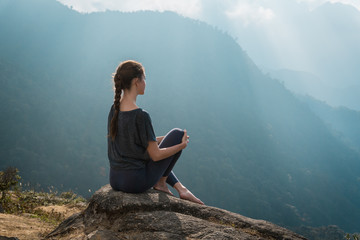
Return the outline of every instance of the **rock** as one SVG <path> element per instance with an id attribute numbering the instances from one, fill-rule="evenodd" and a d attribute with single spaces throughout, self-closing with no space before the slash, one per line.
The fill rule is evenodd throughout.
<path id="1" fill-rule="evenodd" d="M 138 194 L 132 194 L 115 191 L 111 189 L 110 185 L 106 185 L 96 192 L 92 197 L 88 206 L 83 212 L 74 215 L 64 221 L 52 232 L 45 238 L 50 239 L 152 239 L 296 239 L 300 240 L 305 238 L 284 228 L 263 220 L 257 220 L 245 217 L 228 211 L 213 207 L 200 205 L 154 190 L 150 190 L 144 193 Z"/>
<path id="2" fill-rule="evenodd" d="M 20 240 L 18 238 L 14 237 L 12 237 L 0 236 L 0 240 Z"/>

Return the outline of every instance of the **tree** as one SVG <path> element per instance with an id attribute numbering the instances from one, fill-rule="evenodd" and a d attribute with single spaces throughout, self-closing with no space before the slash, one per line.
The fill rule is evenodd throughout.
<path id="1" fill-rule="evenodd" d="M 4 171 L 0 171 L 0 190 L 2 193 L 1 201 L 2 200 L 4 200 L 8 191 L 12 187 L 16 185 L 21 178 L 18 174 L 18 169 L 14 167 L 9 167 Z"/>
<path id="2" fill-rule="evenodd" d="M 346 234 L 345 238 L 348 240 L 353 240 L 351 239 L 355 240 L 359 240 L 360 238 L 360 234 Z"/>

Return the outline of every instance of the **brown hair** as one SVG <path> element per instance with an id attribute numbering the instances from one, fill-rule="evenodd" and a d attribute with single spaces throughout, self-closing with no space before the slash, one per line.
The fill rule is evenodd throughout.
<path id="1" fill-rule="evenodd" d="M 141 63 L 132 60 L 128 60 L 123 62 L 119 64 L 113 78 L 114 84 L 114 110 L 115 108 L 114 114 L 111 120 L 109 134 L 113 141 L 117 133 L 118 125 L 118 114 L 120 110 L 120 102 L 122 90 L 131 88 L 131 83 L 134 78 L 141 78 L 144 74 L 144 69 Z"/>

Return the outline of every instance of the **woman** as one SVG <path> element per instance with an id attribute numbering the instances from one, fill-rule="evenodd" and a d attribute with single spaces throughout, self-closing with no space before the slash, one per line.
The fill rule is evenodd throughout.
<path id="1" fill-rule="evenodd" d="M 176 129 L 171 130 L 165 137 L 155 137 L 150 117 L 148 113 L 136 105 L 137 96 L 144 94 L 146 85 L 145 78 L 145 71 L 142 65 L 135 61 L 130 60 L 121 63 L 118 67 L 114 77 L 115 94 L 113 106 L 111 108 L 108 119 L 108 155 L 110 163 L 110 184 L 114 190 L 132 193 L 140 193 L 152 188 L 173 195 L 166 185 L 169 184 L 178 191 L 180 198 L 201 204 L 205 204 L 197 198 L 185 187 L 178 180 L 172 170 L 183 149 L 185 149 L 189 141 L 186 130 Z"/>

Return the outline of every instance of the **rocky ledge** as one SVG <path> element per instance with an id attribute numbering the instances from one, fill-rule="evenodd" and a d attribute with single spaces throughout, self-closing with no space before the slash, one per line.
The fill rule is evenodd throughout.
<path id="1" fill-rule="evenodd" d="M 213 207 L 200 205 L 154 190 L 150 190 L 141 194 L 132 194 L 113 191 L 108 184 L 96 192 L 92 197 L 87 208 L 81 213 L 75 214 L 64 221 L 52 232 L 45 238 L 50 239 L 158 239 L 300 239 L 307 239 L 286 229 L 266 221 L 248 218 L 228 211 Z"/>

